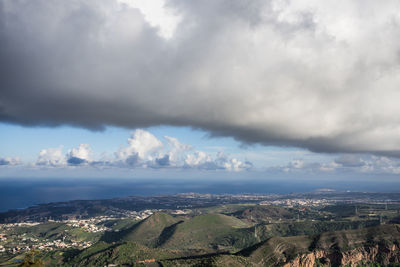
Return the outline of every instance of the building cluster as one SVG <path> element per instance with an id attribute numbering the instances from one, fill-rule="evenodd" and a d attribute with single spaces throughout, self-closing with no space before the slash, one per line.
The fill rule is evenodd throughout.
<path id="1" fill-rule="evenodd" d="M 230 200 L 241 200 L 248 201 L 257 200 L 261 200 L 273 198 L 277 196 L 276 194 L 260 195 L 262 194 L 214 194 L 188 193 L 181 193 L 176 195 L 179 197 L 190 199 L 206 199 L 225 200 L 223 199 Z"/>
<path id="2" fill-rule="evenodd" d="M 155 212 L 152 210 L 145 210 L 141 211 L 139 211 L 137 212 L 133 211 L 131 212 L 136 215 L 132 216 L 134 218 L 140 220 L 144 219 L 152 215 Z"/>
<path id="3" fill-rule="evenodd" d="M 286 199 L 270 200 L 266 200 L 259 203 L 261 205 L 276 205 L 288 207 L 297 207 L 302 206 L 309 207 L 313 206 L 314 207 L 319 206 L 323 206 L 332 204 L 330 200 L 324 199 L 314 199 L 298 198 L 295 198 L 291 199 Z"/>
<path id="4" fill-rule="evenodd" d="M 88 232 L 95 233 L 97 232 L 110 231 L 111 229 L 102 225 L 98 225 L 103 222 L 108 221 L 124 218 L 131 218 L 139 220 L 143 220 L 153 214 L 156 210 L 145 210 L 141 211 L 126 211 L 123 217 L 107 216 L 98 216 L 87 219 L 70 219 L 59 221 L 65 223 L 69 226 L 73 227 L 80 228 Z"/>
<path id="5" fill-rule="evenodd" d="M 80 249 L 90 247 L 93 243 L 89 241 L 77 241 L 73 240 L 67 241 L 59 239 L 55 240 L 50 240 L 46 239 L 38 240 L 40 239 L 30 237 L 30 238 L 25 237 L 25 234 L 20 235 L 12 236 L 12 242 L 0 245 L 0 253 L 6 253 L 17 254 L 28 251 L 33 250 L 49 250 L 49 251 L 57 249 L 78 248 Z"/>
<path id="6" fill-rule="evenodd" d="M 4 241 L 7 240 L 7 235 L 5 234 L 0 233 L 0 241 Z"/>
<path id="7" fill-rule="evenodd" d="M 104 226 L 101 226 L 97 225 L 97 224 L 102 221 L 99 221 L 94 218 L 90 218 L 92 219 L 82 220 L 68 220 L 64 222 L 69 226 L 77 228 L 80 228 L 87 232 L 93 233 L 102 232 L 109 230 L 111 230 L 110 229 Z"/>
<path id="8" fill-rule="evenodd" d="M 65 235 L 62 239 L 50 240 L 33 236 L 29 236 L 25 233 L 19 234 L 12 231 L 19 227 L 30 227 L 42 224 L 38 222 L 33 223 L 27 222 L 17 223 L 0 224 L 0 253 L 9 253 L 16 254 L 32 250 L 49 250 L 73 248 L 86 248 L 91 246 L 93 242 L 87 241 L 79 241 L 67 238 L 71 228 L 65 230 Z M 65 223 L 69 227 L 82 229 L 84 231 L 90 233 L 96 233 L 112 230 L 101 223 L 108 221 L 121 219 L 113 216 L 98 216 L 87 219 L 68 219 L 59 221 L 49 220 L 47 222 Z M 144 210 L 142 211 L 129 211 L 129 214 L 124 214 L 124 218 L 132 218 L 140 220 L 145 219 L 158 210 Z M 177 210 L 177 214 L 185 214 L 185 211 Z"/>
<path id="9" fill-rule="evenodd" d="M 189 209 L 185 209 L 181 210 L 182 209 L 179 209 L 175 210 L 171 210 L 171 212 L 170 213 L 174 215 L 186 215 L 192 213 L 193 211 Z"/>
<path id="10" fill-rule="evenodd" d="M 86 248 L 91 246 L 93 242 L 87 241 L 82 241 L 84 242 L 70 240 L 70 242 L 66 242 L 59 239 L 58 240 L 50 241 L 43 242 L 38 245 L 34 245 L 33 244 L 32 249 L 47 250 L 61 249 L 72 248 Z"/>
<path id="11" fill-rule="evenodd" d="M 40 224 L 40 222 L 20 222 L 16 223 L 10 223 L 0 224 L 0 230 L 3 229 L 18 227 L 30 226 L 34 226 Z"/>

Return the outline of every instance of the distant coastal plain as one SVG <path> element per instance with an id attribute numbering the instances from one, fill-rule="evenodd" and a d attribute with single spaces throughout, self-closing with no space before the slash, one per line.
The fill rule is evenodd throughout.
<path id="1" fill-rule="evenodd" d="M 52 202 L 75 200 L 105 199 L 135 195 L 143 196 L 158 195 L 165 195 L 190 192 L 220 194 L 238 194 L 242 193 L 265 194 L 271 193 L 282 194 L 308 192 L 313 192 L 322 188 L 327 188 L 340 191 L 377 192 L 396 192 L 400 191 L 400 181 L 386 181 L 378 183 L 375 181 L 361 183 L 354 181 L 345 183 L 340 182 L 308 180 L 290 181 L 284 179 L 266 180 L 229 181 L 191 180 L 135 179 L 87 179 L 89 178 L 81 179 L 74 178 L 69 179 L 7 178 L 0 178 L 0 212 L 12 209 L 22 209 L 33 205 Z"/>

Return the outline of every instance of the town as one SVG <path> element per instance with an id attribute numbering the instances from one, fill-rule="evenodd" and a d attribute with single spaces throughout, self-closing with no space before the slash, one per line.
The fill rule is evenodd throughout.
<path id="1" fill-rule="evenodd" d="M 159 210 L 144 210 L 138 212 L 134 211 L 126 212 L 123 217 L 107 216 L 98 216 L 87 219 L 75 219 L 77 218 L 56 221 L 51 219 L 45 222 L 25 222 L 0 224 L 0 253 L 6 253 L 17 254 L 32 250 L 49 250 L 73 248 L 83 249 L 91 246 L 93 242 L 85 240 L 70 238 L 74 235 L 70 233 L 87 232 L 86 236 L 107 231 L 112 231 L 112 229 L 101 224 L 105 222 L 110 222 L 128 218 L 136 220 L 143 220 Z M 58 233 L 59 239 L 39 237 L 22 231 L 43 224 L 48 224 L 50 223 L 57 225 L 65 225 L 65 228 L 62 234 Z M 186 212 L 176 209 L 175 214 L 183 214 Z"/>

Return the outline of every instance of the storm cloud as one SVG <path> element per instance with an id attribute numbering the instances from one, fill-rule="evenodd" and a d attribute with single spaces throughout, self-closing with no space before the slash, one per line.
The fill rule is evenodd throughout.
<path id="1" fill-rule="evenodd" d="M 148 22 L 140 10 L 114 0 L 0 0 L 0 121 L 25 125 L 56 126 L 64 124 L 92 129 L 101 129 L 108 125 L 131 128 L 159 125 L 191 126 L 209 131 L 211 135 L 231 136 L 243 142 L 271 145 L 303 147 L 318 152 L 352 152 L 400 156 L 400 64 L 400 15 L 398 1 L 343 0 L 339 1 L 264 1 L 220 0 L 190 1 L 172 0 L 165 3 L 167 8 L 181 18 L 170 38 L 163 38 L 158 28 Z M 169 164 L 171 158 L 159 158 L 159 164 Z M 48 162 L 47 153 L 43 153 L 43 162 Z"/>

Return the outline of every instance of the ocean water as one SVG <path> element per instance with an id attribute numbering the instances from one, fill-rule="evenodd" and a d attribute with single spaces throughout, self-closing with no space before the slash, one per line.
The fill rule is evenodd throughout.
<path id="1" fill-rule="evenodd" d="M 374 180 L 370 181 L 358 181 L 346 182 L 342 181 L 296 180 L 284 180 L 280 179 L 274 180 L 236 180 L 232 181 L 226 180 L 221 181 L 209 180 L 195 180 L 151 179 L 115 179 L 111 178 L 107 179 L 79 179 L 75 178 L 67 179 L 42 179 L 0 178 L 0 212 L 15 209 L 25 208 L 34 205 L 44 203 L 82 199 L 105 199 L 135 195 L 147 196 L 150 195 L 164 195 L 189 192 L 221 194 L 226 193 L 230 194 L 247 193 L 263 194 L 264 193 L 275 193 L 284 194 L 294 192 L 312 192 L 320 188 L 330 188 L 342 191 L 346 190 L 368 192 L 400 192 L 400 181 L 395 181 L 378 182 Z"/>

